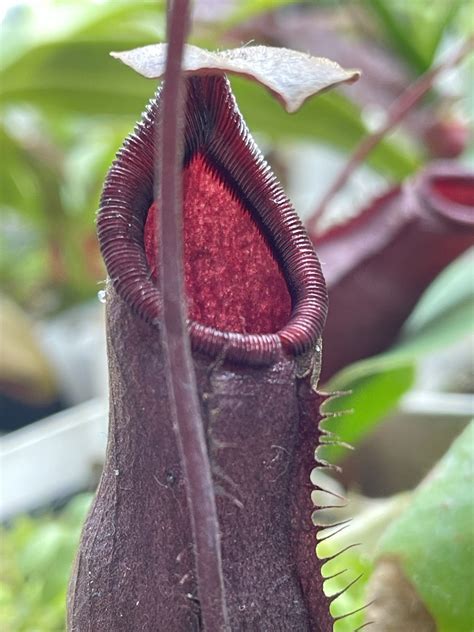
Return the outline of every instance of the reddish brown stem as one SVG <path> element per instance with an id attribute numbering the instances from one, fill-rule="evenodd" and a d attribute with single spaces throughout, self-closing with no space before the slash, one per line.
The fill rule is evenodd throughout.
<path id="1" fill-rule="evenodd" d="M 161 245 L 159 266 L 161 281 L 163 323 L 162 338 L 172 416 L 172 422 L 176 432 L 185 478 L 188 503 L 191 517 L 195 555 L 198 592 L 202 619 L 205 630 L 212 632 L 228 629 L 221 560 L 220 539 L 215 499 L 206 442 L 197 394 L 195 374 L 191 357 L 187 321 L 183 266 L 182 205 L 182 184 L 184 83 L 181 72 L 181 63 L 189 17 L 189 0 L 174 0 L 171 5 L 169 22 L 168 49 L 163 96 L 163 114 L 158 149 L 155 187 L 161 213 L 157 243 Z"/>
<path id="2" fill-rule="evenodd" d="M 443 72 L 456 65 L 474 48 L 474 38 L 469 38 L 454 54 L 445 61 L 432 68 L 422 75 L 404 91 L 392 105 L 388 111 L 385 124 L 378 130 L 361 141 L 321 201 L 316 210 L 307 223 L 308 231 L 317 233 L 319 222 L 329 203 L 337 192 L 344 186 L 357 167 L 388 133 L 401 122 L 405 116 L 423 97 L 432 87 L 435 79 Z"/>

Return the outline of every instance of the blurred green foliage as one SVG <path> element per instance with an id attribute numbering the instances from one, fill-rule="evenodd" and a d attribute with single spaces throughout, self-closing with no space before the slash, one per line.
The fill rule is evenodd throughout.
<path id="1" fill-rule="evenodd" d="M 412 70 L 414 74 L 420 74 L 426 71 L 432 64 L 443 36 L 451 24 L 456 18 L 463 4 L 463 0 L 453 0 L 449 2 L 438 2 L 428 3 L 424 0 L 415 0 L 409 3 L 402 0 L 387 2 L 383 0 L 367 0 L 367 4 L 382 29 L 387 42 Z"/>
<path id="2" fill-rule="evenodd" d="M 474 478 L 474 420 L 456 440 L 423 485 L 414 493 L 411 504 L 387 530 L 379 541 L 377 554 L 399 560 L 401 567 L 415 587 L 436 622 L 438 632 L 471 632 L 474 620 L 474 601 L 472 597 L 474 586 L 474 521 L 473 500 Z"/>
<path id="3" fill-rule="evenodd" d="M 3 632 L 59 632 L 65 629 L 65 606 L 67 582 L 79 540 L 81 528 L 91 501 L 90 494 L 82 494 L 74 498 L 58 516 L 44 515 L 34 518 L 26 516 L 18 518 L 9 528 L 2 528 L 0 532 L 0 627 Z"/>

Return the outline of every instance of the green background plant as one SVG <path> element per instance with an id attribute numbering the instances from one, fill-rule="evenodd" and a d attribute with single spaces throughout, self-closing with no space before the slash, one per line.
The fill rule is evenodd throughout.
<path id="1" fill-rule="evenodd" d="M 474 421 L 455 441 L 447 453 L 413 495 L 411 504 L 386 531 L 378 544 L 377 556 L 389 556 L 398 560 L 410 581 L 414 584 L 420 596 L 437 623 L 439 632 L 470 632 L 474 619 L 474 602 L 471 597 L 474 586 L 474 540 L 472 534 L 474 516 L 472 500 L 474 485 Z"/>
<path id="2" fill-rule="evenodd" d="M 57 516 L 49 514 L 32 517 L 25 516 L 19 518 L 8 528 L 3 528 L 0 532 L 1 569 L 0 578 L 0 627 L 5 632 L 58 632 L 64 629 L 66 589 L 73 559 L 78 543 L 81 527 L 91 500 L 90 494 L 77 495 Z"/>

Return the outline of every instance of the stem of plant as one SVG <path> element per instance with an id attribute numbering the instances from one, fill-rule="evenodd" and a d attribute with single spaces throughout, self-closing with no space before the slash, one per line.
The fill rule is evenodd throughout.
<path id="1" fill-rule="evenodd" d="M 184 99 L 184 82 L 181 70 L 181 64 L 189 19 L 189 0 L 175 0 L 170 4 L 168 30 L 168 51 L 163 92 L 163 107 L 157 145 L 155 195 L 159 201 L 160 216 L 157 239 L 160 254 L 159 263 L 163 316 L 162 338 L 173 422 L 177 437 L 185 481 L 194 542 L 198 595 L 204 629 L 209 632 L 221 632 L 229 629 L 227 617 L 221 558 L 219 527 L 210 465 L 198 398 L 188 333 L 183 258 L 182 178 Z"/>
<path id="2" fill-rule="evenodd" d="M 363 139 L 356 148 L 335 180 L 323 198 L 312 216 L 307 222 L 307 227 L 310 233 L 317 233 L 319 223 L 329 203 L 333 198 L 346 183 L 354 171 L 367 156 L 390 131 L 399 124 L 405 116 L 425 95 L 432 87 L 435 80 L 442 72 L 455 66 L 474 48 L 474 38 L 469 38 L 454 55 L 438 65 L 432 68 L 422 75 L 404 91 L 392 105 L 389 110 L 385 123 L 380 129 Z"/>

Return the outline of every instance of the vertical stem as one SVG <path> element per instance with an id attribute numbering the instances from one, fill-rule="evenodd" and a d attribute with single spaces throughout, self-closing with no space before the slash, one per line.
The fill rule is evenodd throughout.
<path id="1" fill-rule="evenodd" d="M 182 175 L 184 94 L 185 87 L 181 71 L 181 63 L 189 18 L 189 0 L 174 0 L 170 5 L 168 29 L 168 52 L 166 65 L 161 126 L 157 131 L 159 136 L 155 186 L 161 216 L 157 223 L 160 258 L 159 265 L 163 306 L 163 324 L 162 335 L 173 425 L 176 431 L 184 474 L 194 540 L 198 592 L 204 629 L 209 632 L 220 632 L 228 629 L 221 559 L 220 538 L 214 491 L 203 425 L 201 417 L 188 335 L 183 260 Z"/>

